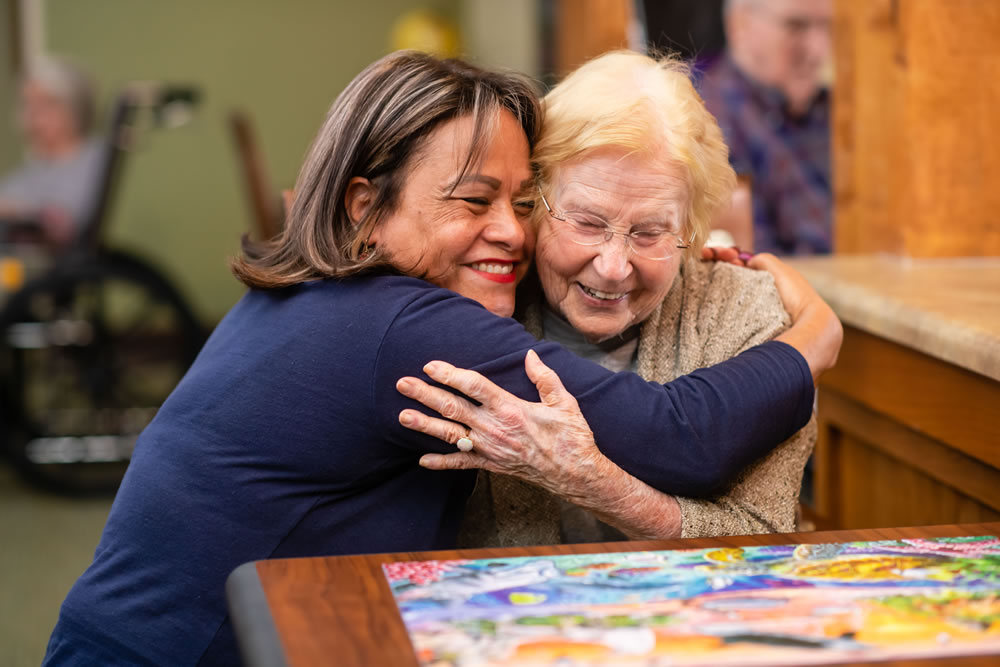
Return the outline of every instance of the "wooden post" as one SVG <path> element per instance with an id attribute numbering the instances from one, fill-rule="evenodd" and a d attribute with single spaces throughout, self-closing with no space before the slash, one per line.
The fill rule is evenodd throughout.
<path id="1" fill-rule="evenodd" d="M 628 25 L 632 18 L 632 4 L 630 0 L 556 0 L 554 20 L 556 48 L 555 66 L 557 75 L 560 79 L 588 60 L 608 51 L 628 47 Z"/>
<path id="2" fill-rule="evenodd" d="M 836 253 L 887 253 L 917 257 L 1000 255 L 1000 76 L 1000 2 L 987 0 L 836 0 L 834 31 L 836 77 L 833 120 L 833 151 Z"/>

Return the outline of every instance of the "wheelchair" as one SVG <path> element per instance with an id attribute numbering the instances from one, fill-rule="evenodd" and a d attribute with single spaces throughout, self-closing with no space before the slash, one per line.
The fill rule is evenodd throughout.
<path id="1" fill-rule="evenodd" d="M 12 464 L 26 480 L 53 491 L 74 494 L 101 494 L 116 491 L 130 459 L 135 440 L 194 360 L 207 335 L 178 289 L 159 271 L 140 257 L 105 246 L 100 237 L 128 154 L 140 134 L 145 115 L 162 125 L 174 113 L 174 119 L 196 100 L 194 91 L 151 84 L 128 86 L 115 101 L 95 206 L 68 250 L 50 258 L 49 265 L 7 297 L 0 310 L 0 444 Z M 21 238 L 21 248 L 27 253 L 30 245 Z"/>

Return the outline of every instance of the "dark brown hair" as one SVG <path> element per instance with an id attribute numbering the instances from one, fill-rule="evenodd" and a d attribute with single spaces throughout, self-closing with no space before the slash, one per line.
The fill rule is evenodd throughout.
<path id="1" fill-rule="evenodd" d="M 458 60 L 442 60 L 417 52 L 396 52 L 378 60 L 355 77 L 334 102 L 305 159 L 295 187 L 295 197 L 282 232 L 274 240 L 254 243 L 244 236 L 242 255 L 231 262 L 235 276 L 250 287 L 262 289 L 281 288 L 319 277 L 343 278 L 371 270 L 392 268 L 385 255 L 377 250 L 366 252 L 366 241 L 381 219 L 394 210 L 406 178 L 423 141 L 443 122 L 470 115 L 474 128 L 470 152 L 463 165 L 463 173 L 480 158 L 492 136 L 500 110 L 509 112 L 518 119 L 532 148 L 539 132 L 541 114 L 536 90 L 529 80 L 517 74 L 488 71 Z M 358 176 L 368 179 L 377 190 L 366 219 L 352 223 L 345 208 L 345 195 L 350 178 Z"/>

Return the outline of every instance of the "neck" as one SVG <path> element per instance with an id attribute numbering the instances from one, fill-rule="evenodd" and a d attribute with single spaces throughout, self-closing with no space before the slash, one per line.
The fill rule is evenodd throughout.
<path id="1" fill-rule="evenodd" d="M 595 347 L 607 352 L 614 350 L 638 337 L 640 325 L 634 325 L 617 334 L 602 339 L 592 339 L 577 330 L 560 314 L 546 304 L 541 307 L 547 338 L 550 334 L 550 330 L 561 338 L 575 340 Z"/>

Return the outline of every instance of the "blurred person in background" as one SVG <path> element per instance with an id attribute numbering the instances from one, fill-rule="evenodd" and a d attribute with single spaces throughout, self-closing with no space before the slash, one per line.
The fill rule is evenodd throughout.
<path id="1" fill-rule="evenodd" d="M 95 115 L 94 87 L 87 73 L 65 61 L 46 58 L 29 67 L 22 77 L 19 96 L 18 123 L 26 145 L 27 161 L 0 180 L 0 225 L 13 222 L 34 222 L 40 225 L 45 240 L 56 245 L 69 243 L 90 214 L 96 197 L 104 150 L 101 142 L 90 137 Z M 7 236 L 7 230 L 0 228 L 0 236 Z"/>
<path id="2" fill-rule="evenodd" d="M 727 0 L 723 9 L 728 49 L 704 74 L 699 87 L 708 109 L 716 116 L 730 149 L 730 160 L 737 174 L 749 179 L 753 200 L 754 250 L 784 254 L 806 254 L 829 253 L 832 249 L 832 202 L 830 168 L 830 91 L 825 82 L 830 66 L 832 9 L 830 0 Z"/>

